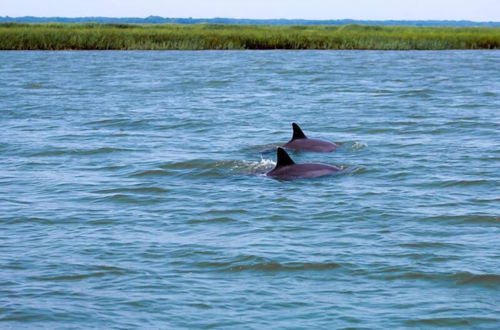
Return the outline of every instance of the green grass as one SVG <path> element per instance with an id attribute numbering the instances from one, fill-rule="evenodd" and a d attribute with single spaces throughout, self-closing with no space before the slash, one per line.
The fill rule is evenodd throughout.
<path id="1" fill-rule="evenodd" d="M 440 27 L 374 26 L 357 25 L 335 26 L 273 26 L 251 25 L 196 24 L 192 25 L 166 24 L 159 25 L 109 24 L 88 23 L 84 24 L 63 24 L 59 23 L 39 24 L 3 23 L 0 27 L 0 50 L 7 50 L 192 50 L 215 49 L 368 49 L 391 50 L 430 50 L 453 49 L 500 49 L 500 28 Z"/>

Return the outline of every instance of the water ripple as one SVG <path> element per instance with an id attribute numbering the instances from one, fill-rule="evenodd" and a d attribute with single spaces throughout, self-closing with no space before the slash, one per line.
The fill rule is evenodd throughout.
<path id="1" fill-rule="evenodd" d="M 303 328 L 353 328 L 382 329 L 446 327 L 498 328 L 499 248 L 498 176 L 499 148 L 498 52 L 492 51 L 392 52 L 332 51 L 80 52 L 0 52 L 0 294 L 0 328 L 174 328 Z M 296 163 L 317 162 L 344 166 L 341 175 L 313 180 L 281 181 L 264 178 L 263 174 L 275 166 L 276 147 L 291 139 L 291 122 L 298 122 L 309 136 L 337 142 L 342 146 L 332 153 L 293 152 Z"/>
<path id="2" fill-rule="evenodd" d="M 95 155 L 111 153 L 118 152 L 130 152 L 136 150 L 123 148 L 103 147 L 94 149 L 78 150 L 50 150 L 38 152 L 31 155 L 33 157 L 61 156 L 62 155 L 80 155 L 84 156 L 89 155 Z"/>
<path id="3" fill-rule="evenodd" d="M 246 271 L 265 272 L 279 272 L 302 271 L 324 271 L 334 269 L 341 267 L 340 264 L 331 262 L 319 263 L 309 263 L 295 262 L 281 263 L 254 256 L 243 256 L 231 261 L 221 262 L 201 262 L 197 264 L 198 267 L 211 269 L 224 272 L 242 272 Z"/>

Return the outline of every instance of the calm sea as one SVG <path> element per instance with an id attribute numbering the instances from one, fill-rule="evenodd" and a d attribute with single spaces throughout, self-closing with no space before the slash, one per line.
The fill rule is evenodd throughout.
<path id="1" fill-rule="evenodd" d="M 177 328 L 276 329 L 403 328 L 500 328 L 500 51 L 154 51 L 0 52 L 0 329 Z M 317 161 L 346 168 L 341 174 L 317 179 L 278 181 L 262 175 L 276 163 L 273 148 L 291 139 L 291 122 L 298 122 L 308 136 L 333 141 L 342 145 L 335 153 L 291 153 L 296 162 Z"/>

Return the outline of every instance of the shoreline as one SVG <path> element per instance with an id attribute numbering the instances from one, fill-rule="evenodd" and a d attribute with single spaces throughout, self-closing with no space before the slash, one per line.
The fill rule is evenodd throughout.
<path id="1" fill-rule="evenodd" d="M 172 24 L 144 24 L 58 23 L 0 23 L 0 50 L 57 50 L 61 51 L 80 50 L 463 50 L 500 49 L 500 28 L 484 27 L 433 27 L 360 25 L 324 26 L 290 25 L 285 26 L 259 25 L 195 24 L 190 25 Z"/>

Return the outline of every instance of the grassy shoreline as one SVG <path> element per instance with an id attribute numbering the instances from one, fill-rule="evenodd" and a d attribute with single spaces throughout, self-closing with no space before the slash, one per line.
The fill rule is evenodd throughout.
<path id="1" fill-rule="evenodd" d="M 0 50 L 198 50 L 219 49 L 223 50 L 238 49 L 348 49 L 371 50 L 433 50 L 456 49 L 500 49 L 500 28 L 474 27 L 430 27 L 353 25 L 335 26 L 276 26 L 254 25 L 196 24 L 191 25 L 171 24 L 140 24 L 57 23 L 29 24 L 25 23 L 1 23 L 0 28 Z"/>

